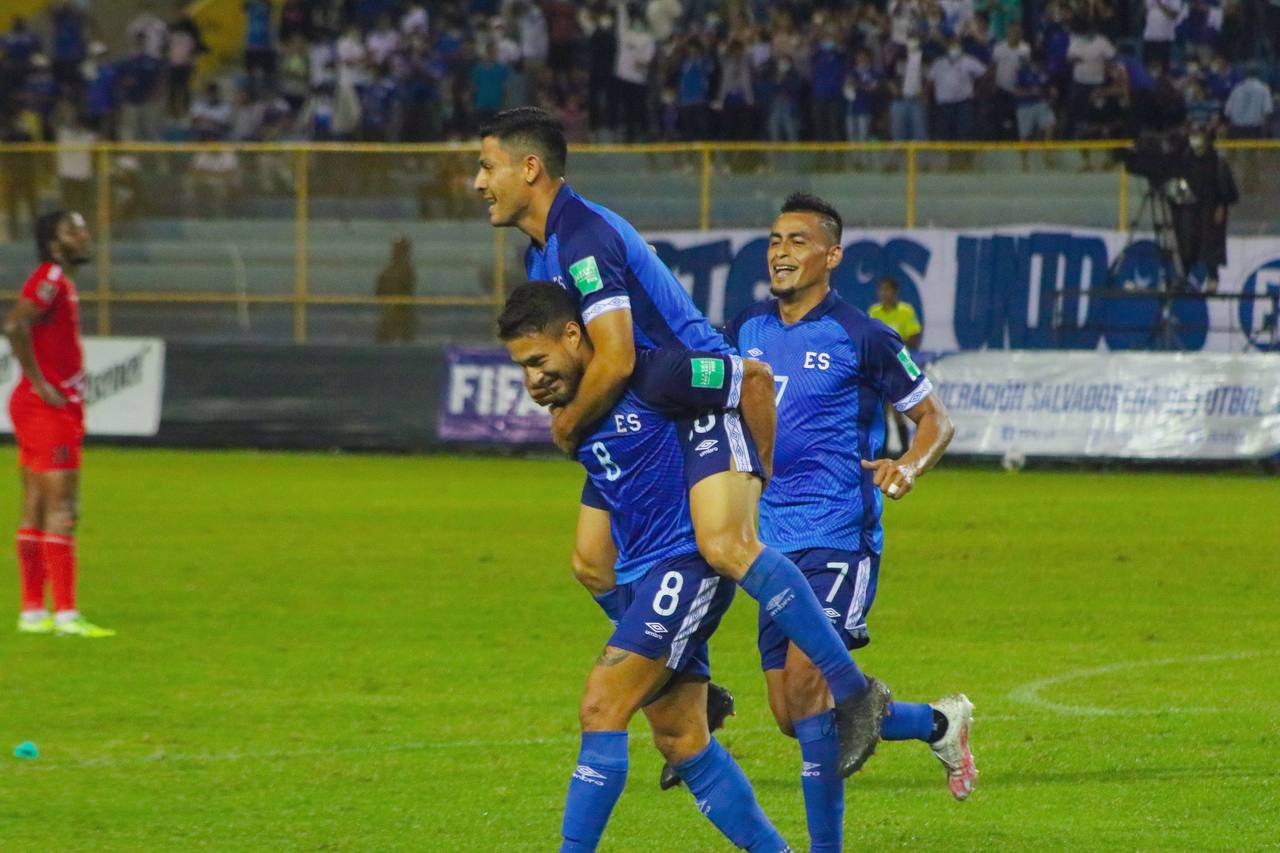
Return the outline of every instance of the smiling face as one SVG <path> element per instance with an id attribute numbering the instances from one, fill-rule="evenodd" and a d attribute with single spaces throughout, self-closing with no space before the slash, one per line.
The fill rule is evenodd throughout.
<path id="1" fill-rule="evenodd" d="M 815 285 L 826 283 L 830 273 L 840 262 L 842 250 L 824 225 L 823 217 L 815 213 L 800 211 L 782 213 L 775 221 L 770 236 L 767 258 L 772 295 L 783 301 L 795 300 Z"/>
<path id="2" fill-rule="evenodd" d="M 54 256 L 60 259 L 61 263 L 69 265 L 81 265 L 89 259 L 90 243 L 90 233 L 84 217 L 79 212 L 72 212 L 67 214 L 57 226 L 54 248 Z"/>
<path id="3" fill-rule="evenodd" d="M 568 322 L 559 335 L 546 331 L 533 332 L 504 341 L 512 360 L 523 368 L 526 388 L 535 400 L 544 405 L 562 406 L 572 401 L 576 394 L 592 352 L 577 322 Z"/>
<path id="4" fill-rule="evenodd" d="M 482 138 L 478 169 L 473 184 L 475 191 L 489 204 L 488 213 L 490 224 L 496 227 L 514 226 L 527 211 L 532 200 L 532 187 L 541 164 L 533 155 L 515 156 L 494 135 Z"/>

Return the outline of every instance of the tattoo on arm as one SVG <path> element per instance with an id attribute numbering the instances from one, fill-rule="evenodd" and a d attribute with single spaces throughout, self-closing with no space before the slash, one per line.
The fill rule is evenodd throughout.
<path id="1" fill-rule="evenodd" d="M 611 667 L 621 663 L 631 655 L 629 651 L 608 647 L 605 648 L 597 659 L 596 664 L 600 666 Z"/>

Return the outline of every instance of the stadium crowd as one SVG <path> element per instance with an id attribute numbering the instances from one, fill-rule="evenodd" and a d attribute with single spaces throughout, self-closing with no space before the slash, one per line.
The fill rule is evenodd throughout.
<path id="1" fill-rule="evenodd" d="M 95 24 L 79 4 L 59 3 L 49 12 L 47 33 L 16 17 L 0 37 L 0 125 L 4 140 L 321 140 L 428 141 L 464 138 L 500 109 L 531 104 L 550 109 L 563 119 L 570 141 L 1038 139 L 1122 138 L 1192 120 L 1236 139 L 1279 136 L 1271 89 L 1280 79 L 1280 3 L 1275 0 L 677 0 L 283 0 L 245 0 L 246 35 L 242 62 L 193 92 L 195 61 L 205 48 L 198 24 L 180 8 L 167 22 L 149 8 L 127 24 L 128 54 L 114 57 L 93 35 Z"/>

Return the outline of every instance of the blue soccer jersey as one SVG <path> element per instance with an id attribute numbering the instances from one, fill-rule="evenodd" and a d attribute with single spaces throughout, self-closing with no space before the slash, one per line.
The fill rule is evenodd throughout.
<path id="1" fill-rule="evenodd" d="M 726 342 L 699 311 L 677 279 L 630 223 L 615 213 L 582 198 L 566 183 L 559 191 L 548 214 L 545 246 L 530 245 L 526 253 L 526 273 L 531 280 L 554 280 L 577 298 L 584 325 L 612 310 L 630 309 L 636 350 L 673 346 L 711 352 L 730 352 Z"/>
<path id="2" fill-rule="evenodd" d="M 785 553 L 811 547 L 880 553 L 883 545 L 882 500 L 871 473 L 860 468 L 861 459 L 875 460 L 884 443 L 884 403 L 905 412 L 932 391 L 929 381 L 914 363 L 897 333 L 846 302 L 833 291 L 798 322 L 787 326 L 780 319 L 776 299 L 749 306 L 726 330 L 729 341 L 747 357 L 760 359 L 772 366 L 777 390 L 777 422 L 773 476 L 761 499 L 760 518 L 762 539 Z"/>
<path id="3" fill-rule="evenodd" d="M 618 584 L 629 584 L 666 559 L 698 551 L 690 517 L 684 471 L 683 452 L 674 422 L 643 401 L 631 387 L 579 447 L 576 456 L 587 471 L 590 489 L 610 513 L 612 532 L 618 552 L 615 568 Z"/>

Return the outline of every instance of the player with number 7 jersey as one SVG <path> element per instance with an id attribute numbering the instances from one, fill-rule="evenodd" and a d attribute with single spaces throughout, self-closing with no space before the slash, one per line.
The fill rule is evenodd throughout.
<path id="1" fill-rule="evenodd" d="M 773 415 L 772 379 L 767 369 L 757 364 L 749 378 L 742 358 L 714 353 L 693 353 L 680 349 L 641 353 L 627 389 L 606 416 L 594 425 L 576 453 L 598 495 L 616 519 L 618 622 L 589 676 L 579 709 L 582 738 L 576 768 L 571 777 L 562 826 L 562 851 L 595 851 L 625 782 L 629 764 L 627 725 L 641 708 L 650 722 L 657 748 L 678 771 L 695 797 L 699 810 L 738 848 L 776 853 L 790 849 L 762 812 L 750 784 L 732 757 L 709 735 L 707 722 L 708 642 L 732 600 L 737 585 L 717 574 L 698 552 L 689 512 L 685 466 L 697 464 L 697 451 L 677 438 L 681 431 L 707 429 L 713 421 L 738 414 L 721 408 L 731 403 Z M 499 319 L 499 334 L 514 361 L 523 367 L 527 387 L 539 386 L 559 406 L 572 400 L 594 351 L 571 297 L 554 282 L 528 282 L 513 291 Z M 721 373 L 729 382 L 698 382 L 703 373 Z"/>

